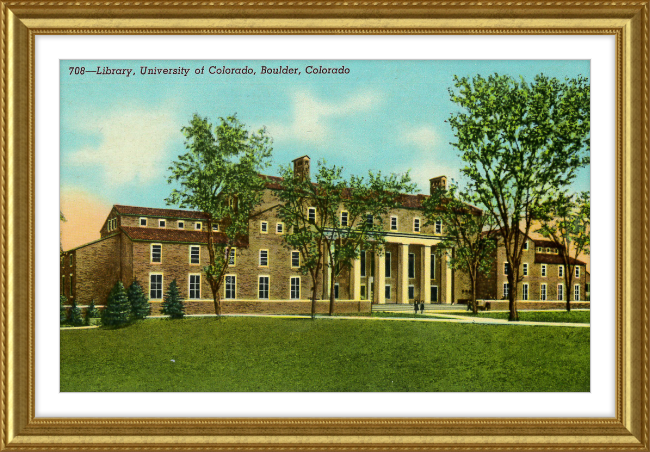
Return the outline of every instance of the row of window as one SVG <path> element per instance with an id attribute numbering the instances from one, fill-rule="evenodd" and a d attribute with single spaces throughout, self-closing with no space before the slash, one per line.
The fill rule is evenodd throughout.
<path id="1" fill-rule="evenodd" d="M 540 286 L 540 301 L 547 301 L 547 284 L 543 282 Z M 522 300 L 529 300 L 529 283 L 522 283 Z M 564 301 L 564 284 L 558 284 L 557 289 L 557 301 Z M 580 301 L 580 285 L 575 283 L 574 288 L 573 301 Z M 503 298 L 507 298 L 509 294 L 509 284 L 504 282 L 503 289 Z"/>
<path id="2" fill-rule="evenodd" d="M 413 279 L 415 278 L 415 253 L 408 253 L 408 278 Z M 391 252 L 385 252 L 385 277 L 390 279 L 392 266 L 391 261 Z M 361 250 L 360 257 L 361 277 L 366 277 L 367 275 L 366 269 L 367 263 L 366 251 Z M 430 275 L 431 279 L 435 279 L 436 256 L 433 252 L 431 255 L 430 270 Z M 370 276 L 374 276 L 374 266 L 371 262 L 370 271 Z"/>
<path id="3" fill-rule="evenodd" d="M 150 263 L 162 263 L 162 244 L 150 244 Z M 189 264 L 194 265 L 200 264 L 200 245 L 189 245 Z M 259 251 L 259 267 L 269 267 L 269 249 L 263 249 Z M 300 255 L 299 251 L 291 251 L 291 268 L 300 268 Z M 229 267 L 233 267 L 236 266 L 236 248 L 231 248 L 230 252 Z"/>
<path id="4" fill-rule="evenodd" d="M 557 248 L 545 247 L 547 248 L 542 247 L 538 247 L 536 248 L 537 252 L 542 253 L 559 254 L 559 250 Z M 523 250 L 525 250 L 525 251 L 529 249 L 529 243 L 526 241 L 523 246 Z"/>
<path id="5" fill-rule="evenodd" d="M 523 276 L 528 276 L 529 272 L 529 264 L 525 263 L 522 266 L 522 270 Z M 541 264 L 541 276 L 546 277 L 548 272 L 547 271 L 547 264 Z M 564 265 L 558 265 L 558 277 L 564 277 Z M 504 262 L 504 275 L 508 275 L 510 270 L 510 265 L 508 262 Z M 575 277 L 580 278 L 581 271 L 580 270 L 580 266 L 575 266 Z"/>
<path id="6" fill-rule="evenodd" d="M 260 224 L 260 232 L 264 234 L 267 234 L 269 230 L 269 223 L 266 221 L 261 221 Z M 277 222 L 276 225 L 275 230 L 276 234 L 284 234 L 284 223 L 281 222 Z"/>
<path id="7" fill-rule="evenodd" d="M 117 229 L 117 218 L 112 218 L 114 219 L 109 219 L 107 223 L 107 231 L 110 232 L 116 229 Z"/>
<path id="8" fill-rule="evenodd" d="M 149 218 L 144 217 L 139 218 L 139 226 L 143 227 L 147 227 Z M 177 220 L 176 225 L 177 229 L 185 229 L 185 220 Z M 158 219 L 158 228 L 167 228 L 166 224 L 167 220 L 165 219 Z M 193 222 L 193 229 L 198 231 L 202 230 L 202 222 Z M 215 232 L 219 231 L 219 224 L 213 224 L 211 229 Z M 109 231 L 111 230 L 109 226 Z"/>
<path id="9" fill-rule="evenodd" d="M 349 227 L 349 211 L 341 211 L 340 216 L 340 227 Z M 413 232 L 417 233 L 421 232 L 421 218 L 413 218 Z M 398 229 L 398 216 L 390 216 L 390 230 L 397 231 Z M 310 207 L 308 210 L 308 218 L 309 222 L 315 222 L 316 218 L 316 208 Z M 442 231 L 442 224 L 440 220 L 436 220 L 434 229 L 436 234 L 440 234 Z M 370 214 L 366 216 L 366 221 L 370 227 L 374 225 L 374 217 Z"/>

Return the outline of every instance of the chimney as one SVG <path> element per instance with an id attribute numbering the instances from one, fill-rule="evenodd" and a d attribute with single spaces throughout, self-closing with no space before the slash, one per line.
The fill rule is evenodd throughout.
<path id="1" fill-rule="evenodd" d="M 435 190 L 441 188 L 444 190 L 448 189 L 447 188 L 447 181 L 446 176 L 439 176 L 430 179 L 430 194 L 433 194 Z"/>
<path id="2" fill-rule="evenodd" d="M 293 160 L 293 165 L 294 176 L 298 177 L 302 179 L 310 179 L 310 157 L 306 155 Z"/>

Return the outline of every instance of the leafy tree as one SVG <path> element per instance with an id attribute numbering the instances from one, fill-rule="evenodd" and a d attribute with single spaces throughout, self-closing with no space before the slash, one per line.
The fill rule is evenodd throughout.
<path id="1" fill-rule="evenodd" d="M 65 306 L 64 306 L 67 301 L 67 299 L 64 295 L 60 295 L 60 324 L 63 325 L 67 322 L 67 317 L 66 310 Z"/>
<path id="2" fill-rule="evenodd" d="M 449 121 L 457 140 L 452 145 L 458 149 L 466 166 L 460 170 L 469 180 L 469 189 L 476 193 L 487 214 L 493 218 L 505 248 L 505 254 L 511 270 L 507 276 L 509 285 L 509 320 L 518 320 L 516 299 L 518 282 L 523 278 L 519 273 L 525 237 L 529 234 L 532 220 L 538 216 L 545 202 L 564 190 L 575 179 L 577 171 L 589 163 L 590 91 L 588 79 L 581 76 L 563 81 L 538 74 L 532 83 L 495 74 L 485 78 L 479 75 L 472 78 L 454 76 L 455 90 L 449 89 L 451 100 L 462 109 L 451 115 Z"/>
<path id="3" fill-rule="evenodd" d="M 167 315 L 172 319 L 182 319 L 184 316 L 184 302 L 180 295 L 177 284 L 175 278 L 170 284 L 166 293 L 164 301 L 162 304 L 162 314 Z"/>
<path id="4" fill-rule="evenodd" d="M 458 185 L 452 184 L 448 191 L 442 188 L 435 190 L 433 194 L 423 202 L 424 212 L 428 224 L 433 224 L 437 221 L 441 221 L 445 228 L 445 234 L 436 248 L 437 254 L 448 256 L 448 264 L 451 268 L 466 272 L 470 278 L 471 292 L 470 305 L 473 313 L 478 313 L 478 308 L 476 302 L 476 285 L 480 274 L 488 274 L 494 260 L 496 241 L 493 218 L 472 205 L 478 202 L 477 195 L 466 189 L 461 189 Z"/>
<path id="5" fill-rule="evenodd" d="M 82 317 L 81 310 L 79 309 L 75 300 L 73 300 L 70 308 L 68 311 L 68 323 L 73 326 L 80 326 L 84 324 L 84 321 Z"/>
<path id="6" fill-rule="evenodd" d="M 206 119 L 194 114 L 188 126 L 181 128 L 185 138 L 186 152 L 178 157 L 170 168 L 169 183 L 180 183 L 180 188 L 174 188 L 166 200 L 167 204 L 198 210 L 208 214 L 207 235 L 209 263 L 203 270 L 211 287 L 216 315 L 221 316 L 220 290 L 229 267 L 229 258 L 236 247 L 248 233 L 249 220 L 256 215 L 255 209 L 261 204 L 265 180 L 259 173 L 264 168 L 268 167 L 272 149 L 272 141 L 264 128 L 251 134 L 235 115 L 220 119 L 216 127 Z M 211 233 L 213 224 L 219 224 L 221 232 L 218 236 Z"/>
<path id="7" fill-rule="evenodd" d="M 134 319 L 143 319 L 151 313 L 151 307 L 140 284 L 136 278 L 129 287 L 127 294 L 131 309 L 131 314 Z"/>
<path id="8" fill-rule="evenodd" d="M 557 245 L 564 264 L 564 277 L 567 289 L 566 298 L 566 308 L 570 313 L 570 288 L 571 288 L 578 256 L 582 254 L 589 254 L 590 248 L 590 196 L 588 192 L 583 192 L 577 195 L 568 195 L 561 193 L 549 202 L 543 211 L 542 226 L 538 231 Z"/>
<path id="9" fill-rule="evenodd" d="M 101 315 L 102 325 L 107 326 L 119 326 L 129 323 L 130 305 L 124 286 L 121 281 L 117 281 L 112 289 L 107 300 L 106 305 Z"/>
<path id="10" fill-rule="evenodd" d="M 408 174 L 384 176 L 370 172 L 368 178 L 352 176 L 347 180 L 342 178 L 342 167 L 330 166 L 320 160 L 314 179 L 295 175 L 290 168 L 283 168 L 281 172 L 283 179 L 281 183 L 282 189 L 276 193 L 280 202 L 279 215 L 284 222 L 288 232 L 283 236 L 289 246 L 301 252 L 301 270 L 312 275 L 312 318 L 315 314 L 317 282 L 322 266 L 327 265 L 330 271 L 329 314 L 333 314 L 335 302 L 334 288 L 336 279 L 345 268 L 351 268 L 354 259 L 358 258 L 361 249 L 370 247 L 381 253 L 385 242 L 382 230 L 383 217 L 392 208 L 397 206 L 400 193 L 413 191 L 415 187 Z M 311 221 L 308 208 L 315 208 L 315 218 Z M 346 222 L 341 221 L 341 211 L 347 211 Z"/>

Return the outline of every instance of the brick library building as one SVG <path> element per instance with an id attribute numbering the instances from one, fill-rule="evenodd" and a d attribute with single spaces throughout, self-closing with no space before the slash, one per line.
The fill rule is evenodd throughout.
<path id="1" fill-rule="evenodd" d="M 108 215 L 97 240 L 64 252 L 61 256 L 61 295 L 81 306 L 87 306 L 93 299 L 97 306 L 103 306 L 114 284 L 121 280 L 126 288 L 136 279 L 143 288 L 152 305 L 152 314 L 158 314 L 167 286 L 175 279 L 184 298 L 187 314 L 214 313 L 212 290 L 201 269 L 210 263 L 207 248 L 208 234 L 212 234 L 215 244 L 225 239 L 216 224 L 211 232 L 207 230 L 207 214 L 195 211 L 114 205 Z M 330 288 L 334 290 L 336 301 L 335 312 L 369 312 L 372 304 L 425 302 L 449 304 L 467 302 L 469 284 L 461 272 L 454 272 L 436 252 L 436 246 L 442 238 L 443 228 L 440 223 L 425 226 L 422 205 L 426 195 L 400 195 L 399 206 L 384 218 L 385 248 L 382 254 L 362 250 L 360 256 L 349 269 L 343 270 L 331 288 L 326 267 L 317 283 L 317 293 L 322 297 L 317 306 L 318 312 L 328 312 Z M 259 209 L 262 213 L 249 223 L 249 234 L 232 251 L 221 295 L 223 313 L 306 313 L 310 311 L 311 277 L 300 272 L 301 259 L 299 251 L 289 248 L 284 240 L 285 226 L 277 215 L 278 200 L 275 194 L 280 188 L 280 178 L 269 176 Z M 496 298 L 498 276 L 494 275 L 481 284 L 483 298 Z M 295 172 L 309 172 L 310 158 L 305 156 L 293 161 Z M 431 178 L 431 191 L 446 184 L 446 177 Z M 343 220 L 347 212 L 340 210 Z"/>

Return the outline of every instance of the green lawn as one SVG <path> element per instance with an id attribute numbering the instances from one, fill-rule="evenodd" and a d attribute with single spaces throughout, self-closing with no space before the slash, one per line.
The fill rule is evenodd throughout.
<path id="1" fill-rule="evenodd" d="M 519 321 L 544 322 L 577 323 L 590 323 L 590 310 L 578 311 L 574 311 L 569 312 L 563 311 L 519 311 Z M 507 320 L 509 316 L 509 312 L 479 312 L 476 316 L 470 312 L 465 312 L 463 313 L 454 313 L 454 315 L 466 315 L 476 317 L 484 317 Z"/>
<path id="2" fill-rule="evenodd" d="M 61 391 L 177 391 L 217 392 L 228 391 L 496 391 L 589 391 L 589 328 L 507 326 L 374 320 L 283 319 L 244 317 L 229 317 L 219 321 L 214 318 L 194 318 L 182 320 L 146 320 L 121 329 L 93 329 L 61 330 Z"/>

